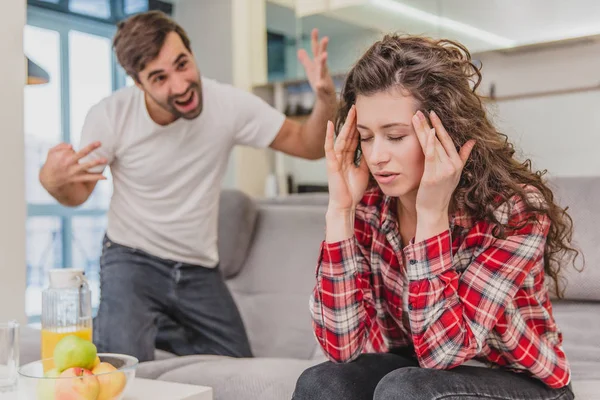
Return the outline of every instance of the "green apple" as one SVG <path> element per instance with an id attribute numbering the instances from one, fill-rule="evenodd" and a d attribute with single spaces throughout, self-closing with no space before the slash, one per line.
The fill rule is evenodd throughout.
<path id="1" fill-rule="evenodd" d="M 91 370 L 96 362 L 97 352 L 96 346 L 90 341 L 86 340 L 74 335 L 69 335 L 60 340 L 55 347 L 53 355 L 54 365 L 59 372 L 62 372 L 70 368 L 77 367 Z"/>

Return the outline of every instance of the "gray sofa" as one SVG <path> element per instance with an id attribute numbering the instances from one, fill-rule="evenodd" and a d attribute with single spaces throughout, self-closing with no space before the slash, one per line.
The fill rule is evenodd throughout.
<path id="1" fill-rule="evenodd" d="M 221 200 L 219 220 L 219 248 L 221 267 L 244 319 L 255 358 L 249 359 L 235 359 L 217 356 L 195 356 L 177 357 L 157 351 L 157 360 L 141 364 L 137 374 L 141 377 L 209 386 L 214 387 L 215 400 L 260 399 L 290 399 L 297 378 L 304 369 L 325 359 L 313 338 L 308 307 L 308 298 L 314 283 L 315 269 L 319 246 L 324 236 L 324 216 L 327 200 L 326 195 L 297 195 L 286 198 L 254 201 L 236 191 L 224 191 Z M 554 301 L 554 313 L 564 334 L 564 348 L 570 360 L 573 372 L 573 385 L 578 399 L 600 399 L 600 243 L 600 207 L 596 205 L 600 195 L 600 178 L 572 178 L 555 180 L 557 195 L 562 204 L 570 205 L 576 228 L 575 238 L 586 257 L 587 266 L 583 273 L 569 271 L 567 275 L 569 281 L 566 300 Z M 37 358 L 39 351 L 39 333 L 24 330 L 22 358 L 24 362 Z"/>

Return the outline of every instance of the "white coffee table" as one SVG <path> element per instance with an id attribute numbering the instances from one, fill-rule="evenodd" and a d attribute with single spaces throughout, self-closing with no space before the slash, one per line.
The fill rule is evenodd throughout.
<path id="1" fill-rule="evenodd" d="M 123 400 L 160 400 L 164 399 L 175 400 L 213 400 L 213 392 L 212 388 L 208 387 L 155 380 L 144 379 L 136 377 L 133 381 L 128 389 L 128 393 Z"/>
<path id="2" fill-rule="evenodd" d="M 123 400 L 163 400 L 167 399 L 172 400 L 213 400 L 213 388 L 200 386 L 163 381 L 151 380 L 139 378 L 135 378 L 128 389 L 128 393 Z M 20 400 L 17 391 L 10 393 L 0 393 L 0 400 Z"/>

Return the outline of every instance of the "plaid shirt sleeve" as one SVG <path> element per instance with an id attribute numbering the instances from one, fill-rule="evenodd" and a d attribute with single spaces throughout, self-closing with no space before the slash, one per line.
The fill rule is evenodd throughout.
<path id="1" fill-rule="evenodd" d="M 360 355 L 365 345 L 370 326 L 376 315 L 372 292 L 369 281 L 370 267 L 368 262 L 364 255 L 365 247 L 354 237 L 335 243 L 322 242 L 320 257 L 317 269 L 317 282 L 310 300 L 310 305 L 315 336 L 330 360 L 336 362 L 345 362 L 352 361 Z"/>
<path id="2" fill-rule="evenodd" d="M 497 210 L 497 214 L 515 226 L 504 239 L 494 238 L 492 234 L 493 225 L 482 222 L 475 225 L 473 233 L 466 238 L 483 244 L 462 274 L 452 268 L 452 243 L 450 230 L 419 243 L 411 243 L 404 250 L 408 261 L 407 272 L 409 283 L 409 315 L 415 350 L 421 366 L 429 368 L 446 369 L 456 367 L 477 355 L 481 350 L 489 333 L 496 325 L 507 305 L 514 302 L 514 297 L 533 267 L 542 263 L 550 221 L 546 215 L 536 215 L 536 221 L 525 222 L 532 215 L 525 212 L 523 200 L 513 198 L 509 208 L 507 202 Z M 506 346 L 506 352 L 519 364 L 539 376 L 549 378 L 548 386 L 561 387 L 568 383 L 570 376 L 568 365 L 557 359 L 554 352 L 543 351 L 545 345 L 537 334 L 531 332 L 528 326 L 520 326 L 514 344 Z"/>

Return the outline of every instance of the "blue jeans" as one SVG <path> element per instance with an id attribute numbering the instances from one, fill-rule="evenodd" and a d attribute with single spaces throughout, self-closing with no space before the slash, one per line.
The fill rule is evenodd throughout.
<path id="1" fill-rule="evenodd" d="M 236 357 L 251 357 L 252 353 L 240 314 L 218 268 L 209 268 L 162 259 L 142 251 L 117 244 L 105 236 L 100 263 L 100 274 L 101 298 L 97 316 L 94 321 L 94 340 L 99 352 L 108 352 L 128 354 L 136 357 L 141 361 L 153 361 L 155 348 L 181 355 L 212 354 Z"/>
<path id="2" fill-rule="evenodd" d="M 453 400 L 457 399 L 468 400 L 480 399 L 497 400 L 572 400 L 574 396 L 569 386 L 559 389 L 551 389 L 540 381 L 525 374 L 518 374 L 502 369 L 493 369 L 482 367 L 461 366 L 450 370 L 437 370 L 420 368 L 416 359 L 403 349 L 396 352 L 376 354 L 363 354 L 353 362 L 341 364 L 326 362 L 307 369 L 299 378 L 292 400 L 338 400 Z"/>

